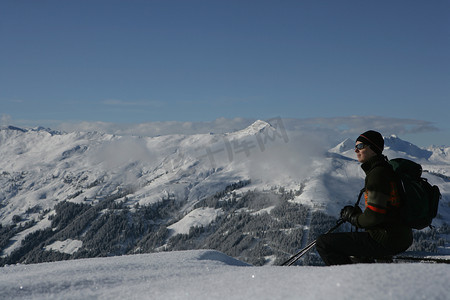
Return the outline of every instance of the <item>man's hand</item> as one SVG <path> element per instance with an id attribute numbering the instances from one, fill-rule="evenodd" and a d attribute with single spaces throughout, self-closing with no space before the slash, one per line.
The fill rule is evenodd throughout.
<path id="1" fill-rule="evenodd" d="M 340 216 L 343 221 L 350 222 L 352 225 L 357 226 L 357 218 L 362 212 L 362 211 L 359 206 L 345 206 L 341 211 Z"/>

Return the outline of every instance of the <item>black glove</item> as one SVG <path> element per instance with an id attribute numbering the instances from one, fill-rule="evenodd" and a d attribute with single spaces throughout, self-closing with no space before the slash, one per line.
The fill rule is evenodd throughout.
<path id="1" fill-rule="evenodd" d="M 357 218 L 362 212 L 362 211 L 359 206 L 346 206 L 341 210 L 340 215 L 341 219 L 346 222 L 350 222 L 352 225 L 357 226 Z"/>

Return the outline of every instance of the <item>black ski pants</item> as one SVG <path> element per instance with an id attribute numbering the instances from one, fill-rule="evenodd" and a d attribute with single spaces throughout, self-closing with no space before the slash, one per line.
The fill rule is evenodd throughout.
<path id="1" fill-rule="evenodd" d="M 358 258 L 378 258 L 392 255 L 393 253 L 377 242 L 366 232 L 345 232 L 343 233 L 334 233 L 324 234 L 318 237 L 316 241 L 316 247 L 317 251 L 326 265 L 336 265 L 349 264 L 353 263 L 349 256 L 352 256 Z"/>

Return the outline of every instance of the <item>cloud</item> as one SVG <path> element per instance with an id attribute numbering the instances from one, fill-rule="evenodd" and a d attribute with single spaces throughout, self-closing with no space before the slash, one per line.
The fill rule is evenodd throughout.
<path id="1" fill-rule="evenodd" d="M 122 124 L 106 122 L 65 122 L 60 124 L 57 129 L 68 132 L 75 131 L 96 131 L 119 135 L 151 136 L 155 136 L 175 134 L 183 134 L 187 135 L 207 133 L 226 133 L 242 129 L 252 124 L 256 120 L 252 119 L 235 118 L 233 119 L 220 118 L 213 121 L 205 122 L 192 122 L 166 121 L 150 122 L 135 124 Z"/>
<path id="2" fill-rule="evenodd" d="M 23 100 L 19 99 L 11 99 L 9 100 L 8 101 L 8 102 L 13 103 L 19 104 L 23 104 L 24 102 Z"/>
<path id="3" fill-rule="evenodd" d="M 293 131 L 304 130 L 325 136 L 329 139 L 333 140 L 345 138 L 352 138 L 367 130 L 374 130 L 378 131 L 385 136 L 389 136 L 393 134 L 400 135 L 413 134 L 439 131 L 440 129 L 434 126 L 432 122 L 414 119 L 394 118 L 375 116 L 351 116 L 347 117 L 323 118 L 295 119 L 284 119 L 285 127 Z"/>
<path id="4" fill-rule="evenodd" d="M 351 116 L 347 117 L 325 118 L 293 119 L 286 118 L 282 119 L 286 128 L 291 131 L 297 131 L 302 130 L 310 132 L 353 136 L 369 129 L 373 129 L 379 131 L 384 135 L 397 134 L 405 134 L 429 132 L 439 130 L 433 123 L 426 121 L 410 119 L 392 118 L 373 116 Z M 69 131 L 81 130 L 84 131 L 99 131 L 121 135 L 133 135 L 152 136 L 174 134 L 191 134 L 208 133 L 212 132 L 217 133 L 224 133 L 242 129 L 252 124 L 257 119 L 235 118 L 231 119 L 223 118 L 219 118 L 213 121 L 197 122 L 165 121 L 150 122 L 134 124 L 122 124 L 107 122 L 72 122 L 60 123 L 59 128 Z"/>
<path id="5" fill-rule="evenodd" d="M 103 104 L 109 106 L 131 107 L 137 107 L 141 106 L 142 107 L 146 106 L 157 107 L 161 107 L 164 103 L 161 101 L 150 100 L 134 101 L 127 101 L 116 99 L 107 99 L 100 102 Z"/>
<path id="6" fill-rule="evenodd" d="M 281 186 L 288 179 L 286 178 L 301 180 L 308 177 L 313 171 L 313 166 L 316 159 L 323 159 L 325 152 L 330 148 L 320 137 L 307 132 L 294 132 L 292 131 L 288 133 L 289 139 L 286 143 L 280 138 L 273 142 L 267 143 L 264 152 L 255 151 L 248 159 L 248 170 L 252 179 L 259 179 L 265 182 L 279 182 Z"/>
<path id="7" fill-rule="evenodd" d="M 324 144 L 331 144 L 342 141 L 347 138 L 354 138 L 364 131 L 371 129 L 379 131 L 382 135 L 387 136 L 394 134 L 400 137 L 407 135 L 427 134 L 442 131 L 431 122 L 421 120 L 398 118 L 394 118 L 375 116 L 350 116 L 346 117 L 320 118 L 296 119 L 288 118 L 281 119 L 287 131 L 307 133 L 319 140 L 323 140 Z M 195 122 L 167 121 L 150 122 L 134 124 L 126 124 L 107 122 L 67 122 L 61 123 L 53 129 L 56 129 L 68 132 L 75 131 L 95 131 L 124 136 L 156 136 L 176 134 L 191 135 L 195 134 L 216 133 L 225 133 L 232 132 L 243 129 L 251 125 L 257 119 L 241 118 L 219 118 L 213 121 Z"/>

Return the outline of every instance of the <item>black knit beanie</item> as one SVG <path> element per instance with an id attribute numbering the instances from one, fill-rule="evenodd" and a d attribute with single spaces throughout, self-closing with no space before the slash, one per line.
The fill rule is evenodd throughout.
<path id="1" fill-rule="evenodd" d="M 360 141 L 364 144 L 369 145 L 374 152 L 378 154 L 381 154 L 384 148 L 384 140 L 381 134 L 378 132 L 371 130 L 370 130 L 363 133 L 358 137 L 356 141 Z"/>

